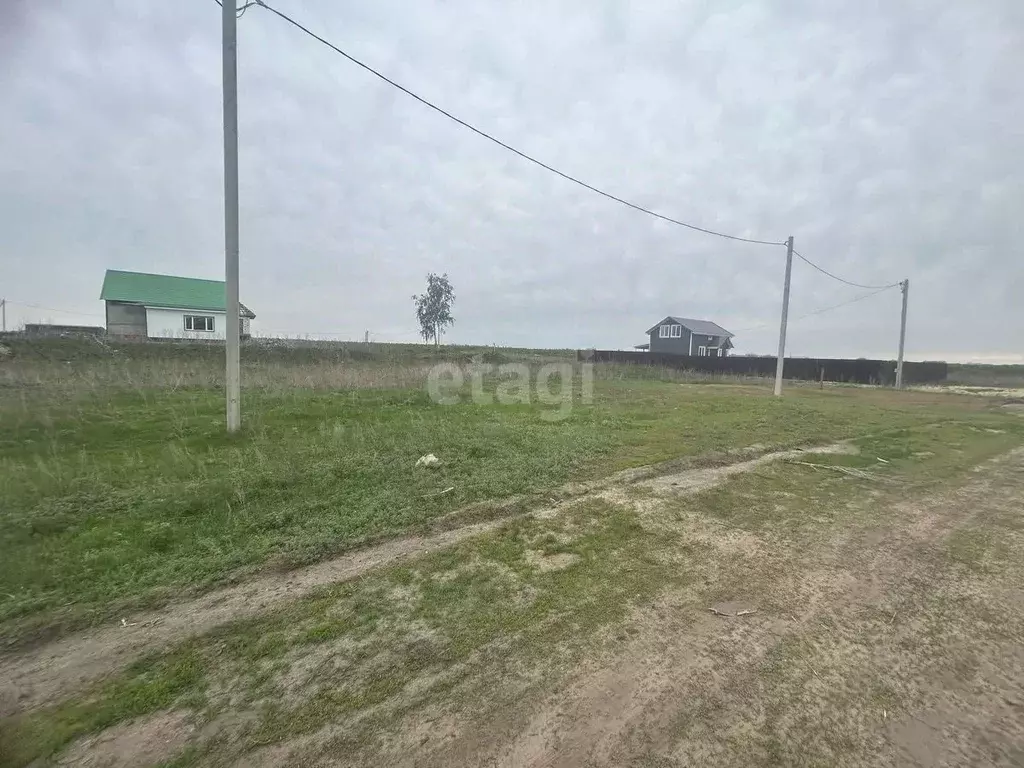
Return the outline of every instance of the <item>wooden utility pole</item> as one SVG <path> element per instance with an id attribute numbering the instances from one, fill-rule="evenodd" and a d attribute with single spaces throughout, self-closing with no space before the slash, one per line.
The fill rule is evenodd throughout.
<path id="1" fill-rule="evenodd" d="M 228 433 L 236 433 L 240 428 L 240 323 L 239 300 L 239 245 L 237 71 L 237 22 L 235 0 L 222 0 L 222 50 L 225 216 L 226 348 L 226 425 Z"/>
<path id="2" fill-rule="evenodd" d="M 909 283 L 909 279 L 905 279 L 900 284 L 902 296 L 901 324 L 898 351 L 896 374 L 896 388 L 901 389 L 903 385 L 903 371 L 908 303 Z"/>
<path id="3" fill-rule="evenodd" d="M 794 250 L 794 239 L 791 235 L 787 241 L 787 251 L 780 332 L 774 392 L 774 396 L 781 396 L 784 366 L 791 280 L 793 254 Z"/>

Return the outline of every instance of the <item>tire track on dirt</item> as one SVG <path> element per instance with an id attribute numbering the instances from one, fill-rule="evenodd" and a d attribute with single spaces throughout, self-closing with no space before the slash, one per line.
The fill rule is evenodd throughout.
<path id="1" fill-rule="evenodd" d="M 861 609 L 872 609 L 902 594 L 909 574 L 918 573 L 939 590 L 952 575 L 942 573 L 940 566 L 918 559 L 921 547 L 934 546 L 954 531 L 971 524 L 990 510 L 1007 509 L 1017 503 L 1016 491 L 992 489 L 992 479 L 1024 470 L 1024 450 L 1018 449 L 982 465 L 967 484 L 946 494 L 898 504 L 891 529 L 856 534 L 825 548 L 816 567 L 811 561 L 766 589 L 793 600 L 798 589 L 817 595 L 802 608 L 774 615 L 762 613 L 746 621 L 727 622 L 711 617 L 688 594 L 668 595 L 657 605 L 639 612 L 630 623 L 638 632 L 623 649 L 583 667 L 574 682 L 536 707 L 516 734 L 473 732 L 416 765 L 444 765 L 455 756 L 465 764 L 483 764 L 515 768 L 649 764 L 732 765 L 759 763 L 768 756 L 748 753 L 740 763 L 731 751 L 734 739 L 748 738 L 764 719 L 770 693 L 765 690 L 757 672 L 773 649 L 785 640 L 799 644 L 808 627 L 821 626 L 824 616 L 840 617 L 845 626 L 897 631 L 885 614 L 866 619 L 854 618 Z M 902 724 L 915 721 L 913 712 L 892 723 L 888 741 L 874 747 L 904 760 L 921 750 L 917 735 L 903 733 Z M 804 694 L 811 709 L 844 684 L 843 677 L 826 681 L 815 672 Z M 1008 750 L 1024 736 L 1024 725 L 1006 723 L 983 734 L 985 740 L 998 736 Z M 944 737 L 943 756 L 957 751 L 970 765 L 984 750 L 977 744 L 959 744 L 948 734 Z M 679 725 L 693 709 L 708 721 L 686 738 L 679 737 Z M 900 674 L 925 688 L 923 669 L 900 669 Z M 943 723 L 951 732 L 965 727 L 948 706 Z M 994 660 L 1004 657 L 1011 646 L 987 649 Z M 856 731 L 865 712 L 849 712 Z M 927 526 L 904 528 L 907 522 L 926 520 Z M 833 716 L 825 707 L 813 717 L 823 719 Z M 855 562 L 864 569 L 848 570 Z"/>
<path id="2" fill-rule="evenodd" d="M 145 654 L 161 650 L 188 637 L 202 634 L 230 621 L 249 618 L 285 602 L 300 599 L 322 586 L 354 579 L 374 569 L 442 549 L 496 529 L 524 513 L 518 511 L 497 518 L 448 530 L 434 535 L 401 538 L 283 574 L 269 574 L 126 619 L 122 623 L 75 633 L 32 649 L 9 654 L 0 661 L 0 718 L 63 699 L 86 685 L 123 668 Z M 678 494 L 693 494 L 727 481 L 732 476 L 751 471 L 766 464 L 811 453 L 850 452 L 849 441 L 825 446 L 757 454 L 759 447 L 711 458 L 717 461 L 755 455 L 747 460 L 665 474 L 664 469 L 676 462 L 619 472 L 601 481 L 566 486 L 560 491 L 570 496 L 560 503 L 571 503 L 602 496 L 627 484 L 649 485 L 653 490 Z M 559 505 L 525 513 L 539 516 L 557 515 Z"/>
<path id="3" fill-rule="evenodd" d="M 201 634 L 228 622 L 251 617 L 284 602 L 301 598 L 320 586 L 354 579 L 375 568 L 386 566 L 407 558 L 431 552 L 494 529 L 508 521 L 504 518 L 458 528 L 432 536 L 402 538 L 284 574 L 271 574 L 240 584 L 211 592 L 195 600 L 171 605 L 162 610 L 139 614 L 120 624 L 70 635 L 0 662 L 0 676 L 5 682 L 0 698 L 0 716 L 5 716 L 67 695 L 89 682 L 122 668 L 146 653 L 156 651 L 186 637 Z"/>

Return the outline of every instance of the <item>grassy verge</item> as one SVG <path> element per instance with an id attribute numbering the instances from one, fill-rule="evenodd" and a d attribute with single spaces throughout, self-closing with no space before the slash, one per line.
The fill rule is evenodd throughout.
<path id="1" fill-rule="evenodd" d="M 687 578 L 685 572 L 671 571 L 651 555 L 652 537 L 623 509 L 600 503 L 580 504 L 557 521 L 517 520 L 493 534 L 351 583 L 341 584 L 285 608 L 190 641 L 169 653 L 141 660 L 122 675 L 77 699 L 7 724 L 6 764 L 18 765 L 55 752 L 77 736 L 99 730 L 121 721 L 170 707 L 190 707 L 206 722 L 230 709 L 246 711 L 246 726 L 233 737 L 232 751 L 245 751 L 316 731 L 341 718 L 375 712 L 375 717 L 347 733 L 349 739 L 459 685 L 475 665 L 494 661 L 513 650 L 520 664 L 542 659 L 554 644 L 588 635 L 623 616 L 634 602 L 649 598 L 671 581 Z M 399 695 L 416 679 L 426 680 L 412 697 Z"/>
<path id="2" fill-rule="evenodd" d="M 859 452 L 852 455 L 837 454 L 807 457 L 806 462 L 790 463 L 786 471 L 759 472 L 737 477 L 733 482 L 702 494 L 702 509 L 705 514 L 736 526 L 759 532 L 777 532 L 803 526 L 808 518 L 821 522 L 835 514 L 853 487 L 862 491 L 874 514 L 883 519 L 890 511 L 873 501 L 888 496 L 928 495 L 935 488 L 964 476 L 982 461 L 1024 443 L 1024 425 L 1019 418 L 976 417 L 882 431 L 852 440 Z M 806 478 L 795 497 L 792 487 L 794 474 Z M 800 501 L 801 517 L 790 517 L 794 500 Z M 840 471 L 848 468 L 863 474 L 851 475 Z M 789 499 L 785 505 L 779 505 L 780 496 Z"/>
<path id="3" fill-rule="evenodd" d="M 254 751 L 294 742 L 311 762 L 320 753 L 364 755 L 371 764 L 382 742 L 403 731 L 402 723 L 444 705 L 485 722 L 499 713 L 508 723 L 530 711 L 526 703 L 552 690 L 580 658 L 631 629 L 623 621 L 634 607 L 647 606 L 665 589 L 686 588 L 697 606 L 735 594 L 760 594 L 762 611 L 786 615 L 779 596 L 762 590 L 764 580 L 792 576 L 796 561 L 777 557 L 752 570 L 742 549 L 733 548 L 730 530 L 750 531 L 795 553 L 853 530 L 870 528 L 889 518 L 890 504 L 927 490 L 956 486 L 977 464 L 1024 441 L 1021 420 L 980 414 L 962 420 L 925 424 L 859 438 L 860 456 L 816 456 L 813 463 L 869 470 L 873 479 L 799 465 L 776 464 L 690 498 L 665 501 L 655 517 L 638 516 L 634 509 L 600 501 L 580 501 L 551 518 L 516 519 L 497 531 L 440 552 L 333 587 L 257 618 L 231 624 L 134 664 L 128 671 L 73 699 L 2 723 L 4 764 L 19 765 L 54 754 L 77 737 L 157 711 L 182 710 L 215 735 L 195 740 L 175 765 L 226 764 Z M 765 660 L 765 679 L 791 672 L 798 659 L 784 642 Z M 951 560 L 974 564 L 991 540 L 951 539 Z M 676 525 L 680 515 L 718 527 L 726 544 L 718 547 L 686 525 Z"/>
<path id="4" fill-rule="evenodd" d="M 80 392 L 75 398 L 57 398 L 44 391 L 12 390 L 0 399 L 0 539 L 2 543 L 0 617 L 7 642 L 105 619 L 271 565 L 285 568 L 323 558 L 374 539 L 422 530 L 435 520 L 469 503 L 549 490 L 570 479 L 590 477 L 626 467 L 759 443 L 776 446 L 821 442 L 953 417 L 964 408 L 950 397 L 853 389 L 793 388 L 786 399 L 777 400 L 761 387 L 705 385 L 599 378 L 592 404 L 578 402 L 564 421 L 547 421 L 548 405 L 480 405 L 470 401 L 468 384 L 458 405 L 436 406 L 422 389 L 267 389 L 246 394 L 246 433 L 235 440 L 222 435 L 222 395 L 210 389 L 144 387 Z M 442 466 L 434 472 L 415 468 L 416 458 L 428 452 L 441 457 Z"/>

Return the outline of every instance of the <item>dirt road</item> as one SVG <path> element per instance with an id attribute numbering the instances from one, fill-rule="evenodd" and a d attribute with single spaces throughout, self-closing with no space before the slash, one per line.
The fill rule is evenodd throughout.
<path id="1" fill-rule="evenodd" d="M 355 579 L 371 570 L 383 568 L 398 561 L 442 549 L 497 528 L 508 516 L 443 531 L 430 536 L 400 538 L 286 573 L 272 573 L 211 592 L 194 599 L 178 601 L 160 610 L 131 615 L 112 625 L 83 631 L 0 659 L 0 717 L 62 698 L 94 681 L 123 668 L 136 659 L 228 623 L 259 615 L 283 603 L 297 600 L 326 585 Z M 602 481 L 567 486 L 562 493 L 577 499 L 593 496 L 618 495 L 624 480 L 666 486 L 671 484 L 677 493 L 692 493 L 721 484 L 728 478 L 780 460 L 814 454 L 842 453 L 851 449 L 845 442 L 811 449 L 763 453 L 748 460 L 644 479 L 644 469 L 627 471 Z M 535 514 L 557 513 L 557 508 Z"/>
<path id="2" fill-rule="evenodd" d="M 568 687 L 544 701 L 523 728 L 503 739 L 497 734 L 467 734 L 434 756 L 431 762 L 525 766 L 644 765 L 1024 765 L 1024 452 L 985 465 L 967 485 L 943 497 L 904 502 L 892 510 L 891 523 L 801 553 L 765 552 L 751 563 L 755 570 L 779 573 L 778 558 L 788 560 L 783 576 L 769 581 L 752 580 L 742 597 L 759 611 L 739 617 L 722 617 L 693 604 L 685 594 L 671 595 L 633 617 L 637 635 L 622 651 L 596 661 Z"/>
<path id="3" fill-rule="evenodd" d="M 954 492 L 894 506 L 889 524 L 818 542 L 814 549 L 793 552 L 776 539 L 754 550 L 749 577 L 734 586 L 753 613 L 731 618 L 714 614 L 685 591 L 669 594 L 631 617 L 630 641 L 616 652 L 588 661 L 568 685 L 543 701 L 524 704 L 519 719 L 507 716 L 487 729 L 458 731 L 428 754 L 390 756 L 401 765 L 599 766 L 900 765 L 1024 765 L 1024 479 L 1024 452 L 1019 450 L 977 469 L 969 483 Z"/>
<path id="4" fill-rule="evenodd" d="M 590 495 L 640 523 L 661 566 L 689 568 L 689 577 L 654 591 L 574 656 L 552 645 L 543 658 L 527 654 L 514 633 L 478 648 L 461 662 L 425 665 L 379 704 L 367 705 L 342 718 L 314 716 L 336 669 L 347 679 L 368 669 L 368 686 L 401 661 L 394 648 L 411 648 L 422 656 L 434 653 L 419 603 L 388 581 L 387 600 L 405 605 L 359 648 L 348 639 L 300 649 L 266 670 L 278 676 L 277 695 L 307 714 L 270 738 L 254 723 L 273 702 L 249 700 L 224 686 L 238 684 L 234 671 L 213 686 L 223 698 L 212 719 L 177 706 L 130 719 L 72 743 L 58 758 L 61 765 L 153 765 L 190 753 L 182 765 L 616 766 L 889 765 L 1023 765 L 1024 748 L 1024 448 L 978 465 L 955 485 L 930 494 L 912 483 L 882 485 L 809 466 L 771 465 L 768 458 L 723 468 L 639 478 L 592 489 Z M 74 674 L 95 674 L 79 636 L 11 660 L 23 692 L 11 706 L 24 712 L 79 685 Z M 378 563 L 365 555 L 312 568 L 294 586 L 302 594 L 326 580 L 349 578 L 428 549 L 473 545 L 468 536 L 504 535 L 490 523 L 436 540 L 387 544 Z M 162 629 L 159 615 L 139 634 L 140 646 L 112 638 L 114 652 L 94 644 L 92 654 L 110 669 L 111 660 L 190 632 L 178 610 Z M 202 600 L 196 633 L 235 615 L 259 617 L 263 606 L 247 601 L 252 592 L 241 587 Z M 556 545 L 587 534 L 583 511 L 566 523 L 567 514 L 554 507 L 533 515 Z M 725 523 L 708 517 L 712 501 L 734 516 L 743 512 L 744 499 L 765 503 L 778 514 L 768 526 Z M 542 555 L 529 549 L 530 572 L 574 568 L 581 554 Z M 467 558 L 460 555 L 447 565 L 424 582 L 448 584 L 466 576 Z M 749 483 L 741 495 L 694 504 L 695 495 L 733 485 L 743 472 Z M 825 476 L 842 492 L 797 494 L 800 471 L 815 483 Z M 285 585 L 262 596 L 277 604 L 294 599 Z M 404 646 L 388 646 L 389 637 L 409 630 L 420 633 Z M 225 639 L 205 641 L 228 669 Z M 703 548 L 657 547 L 659 535 Z M 614 539 L 594 551 L 602 558 L 614 556 L 620 546 Z"/>

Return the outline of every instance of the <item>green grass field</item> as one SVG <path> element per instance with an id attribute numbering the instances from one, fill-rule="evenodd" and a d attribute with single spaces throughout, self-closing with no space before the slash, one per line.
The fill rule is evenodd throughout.
<path id="1" fill-rule="evenodd" d="M 661 520 L 640 520 L 623 506 L 593 501 L 570 503 L 555 519 L 518 518 L 472 541 L 320 590 L 313 595 L 179 643 L 166 652 L 149 655 L 69 699 L 12 719 L 0 744 L 9 755 L 0 764 L 23 765 L 58 752 L 79 737 L 170 709 L 204 723 L 228 723 L 223 733 L 177 755 L 174 766 L 226 764 L 253 751 L 329 732 L 339 723 L 347 723 L 336 738 L 316 744 L 314 754 L 360 755 L 359 762 L 374 763 L 379 736 L 401 726 L 402 717 L 446 702 L 461 709 L 523 718 L 522 700 L 542 696 L 590 652 L 628 640 L 631 632 L 604 633 L 668 589 L 696 590 L 699 606 L 740 591 L 758 595 L 765 580 L 784 578 L 791 561 L 775 563 L 771 571 L 749 569 L 744 551 L 732 552 L 681 532 L 674 521 L 697 512 L 716 530 L 751 531 L 795 550 L 885 523 L 890 500 L 936 489 L 965 475 L 980 462 L 1022 442 L 1024 430 L 1017 422 L 976 412 L 967 419 L 936 420 L 932 405 L 906 419 L 913 425 L 854 439 L 860 454 L 822 459 L 830 465 L 871 470 L 900 485 L 880 485 L 803 467 L 751 474 L 666 507 Z M 761 392 L 686 393 L 677 400 L 651 386 L 606 393 L 608 410 L 629 392 L 649 405 L 679 402 L 695 407 L 751 400 L 748 417 L 771 412 Z M 837 416 L 863 405 L 800 393 L 785 412 L 802 416 L 805 427 L 825 413 Z M 950 563 L 976 562 L 989 551 L 994 533 L 970 532 L 953 541 Z M 167 550 L 185 569 L 215 567 L 206 552 L 177 553 Z M 785 680 L 795 660 L 774 657 L 764 675 Z M 847 508 L 851 492 L 873 492 L 873 504 Z M 538 567 L 547 558 L 567 558 L 568 566 Z M 988 433 L 983 425 L 999 423 L 999 433 Z M 772 606 L 771 594 L 764 594 L 761 608 Z M 736 443 L 737 433 L 720 436 Z"/>
<path id="2" fill-rule="evenodd" d="M 240 711 L 244 718 L 177 756 L 174 765 L 228 764 L 243 754 L 351 722 L 332 750 L 372 757 L 377 738 L 408 714 L 450 699 L 467 708 L 527 717 L 519 702 L 546 691 L 588 654 L 630 634 L 602 634 L 668 589 L 693 589 L 700 606 L 801 566 L 798 553 L 856 530 L 886 524 L 892 503 L 941 488 L 1024 440 L 1024 421 L 992 399 L 840 386 L 788 385 L 784 399 L 773 398 L 768 383 L 701 379 L 658 369 L 597 368 L 592 403 L 575 387 L 569 417 L 552 422 L 549 404 L 477 405 L 467 383 L 455 405 L 436 405 L 424 387 L 432 361 L 521 360 L 533 365 L 563 358 L 526 351 L 443 350 L 433 358 L 420 347 L 387 359 L 247 358 L 243 434 L 225 436 L 217 356 L 201 350 L 195 357 L 111 352 L 53 344 L 0 360 L 0 631 L 7 649 L 25 648 L 90 624 L 105 623 L 263 571 L 293 569 L 379 540 L 508 515 L 510 496 L 526 511 L 565 497 L 567 506 L 557 517 L 513 516 L 498 529 L 450 548 L 320 589 L 310 596 L 181 640 L 70 696 L 9 719 L 0 730 L 0 765 L 23 765 L 58 752 L 80 736 L 172 708 L 208 725 Z M 826 444 L 852 438 L 860 453 L 817 460 L 874 474 L 876 481 L 807 466 L 771 466 L 678 502 L 663 498 L 651 520 L 622 503 L 572 497 L 563 484 L 686 457 L 712 464 L 728 452 Z M 709 531 L 772 540 L 795 554 L 769 571 L 752 570 L 743 549 L 709 545 Z M 969 531 L 952 541 L 949 556 L 954 563 L 989 562 L 993 533 Z M 442 459 L 436 469 L 416 468 L 416 459 L 429 452 Z M 627 489 L 642 502 L 642 486 Z"/>
<path id="3" fill-rule="evenodd" d="M 59 631 L 211 586 L 261 567 L 287 568 L 329 556 L 381 537 L 421 531 L 448 513 L 473 503 L 547 491 L 565 482 L 628 467 L 755 444 L 782 446 L 816 443 L 948 417 L 954 410 L 935 399 L 906 397 L 893 409 L 890 393 L 851 389 L 792 388 L 790 397 L 776 401 L 763 386 L 684 385 L 672 380 L 638 379 L 658 372 L 611 369 L 598 376 L 593 404 L 576 403 L 569 419 L 555 423 L 541 419 L 545 405 L 477 405 L 470 401 L 468 383 L 460 405 L 436 406 L 426 394 L 424 362 L 248 360 L 244 434 L 232 440 L 223 434 L 223 397 L 216 388 L 217 359 L 160 360 L 157 373 L 148 357 L 128 361 L 81 358 L 59 363 L 67 349 L 45 349 L 54 375 L 42 377 L 35 358 L 7 361 L 9 382 L 27 369 L 40 378 L 0 389 L 0 531 L 6 555 L 0 564 L 0 625 L 8 642 L 36 632 Z M 416 458 L 431 452 L 443 461 L 437 470 L 416 469 Z"/>

